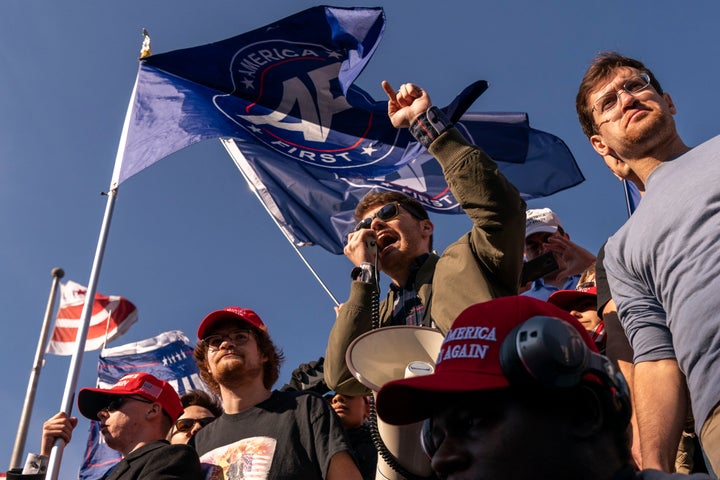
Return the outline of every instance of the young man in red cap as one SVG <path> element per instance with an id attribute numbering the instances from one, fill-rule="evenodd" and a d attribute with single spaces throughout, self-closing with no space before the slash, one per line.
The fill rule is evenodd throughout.
<path id="1" fill-rule="evenodd" d="M 580 284 L 575 290 L 560 290 L 552 293 L 547 301 L 570 313 L 585 327 L 601 353 L 605 354 L 606 337 L 605 332 L 604 323 L 602 319 L 598 314 L 597 288 L 594 282 L 587 285 Z"/>
<path id="2" fill-rule="evenodd" d="M 444 339 L 434 372 L 430 375 L 391 381 L 383 386 L 376 397 L 379 417 L 389 424 L 402 425 L 427 420 L 424 425 L 423 444 L 430 457 L 433 469 L 440 478 L 466 479 L 497 478 L 517 480 L 532 479 L 559 479 L 612 480 L 685 478 L 656 471 L 636 472 L 631 464 L 626 432 L 630 414 L 630 405 L 626 384 L 606 357 L 600 355 L 583 326 L 570 314 L 546 302 L 524 296 L 500 298 L 471 306 L 460 314 Z M 708 475 L 695 475 L 693 479 L 709 479 Z"/>
<path id="3" fill-rule="evenodd" d="M 78 394 L 78 407 L 82 415 L 92 420 L 99 420 L 101 432 L 108 447 L 119 452 L 124 458 L 102 478 L 109 480 L 198 480 L 203 479 L 197 454 L 192 448 L 186 445 L 170 445 L 165 438 L 174 422 L 181 414 L 183 410 L 179 397 L 171 385 L 147 373 L 133 373 L 125 376 L 110 388 L 84 388 Z M 42 454 L 49 455 L 56 439 L 70 442 L 72 432 L 78 420 L 60 412 L 46 422 L 43 427 Z"/>
<path id="4" fill-rule="evenodd" d="M 227 307 L 211 313 L 204 318 L 198 329 L 198 340 L 194 353 L 201 377 L 210 389 L 222 398 L 224 413 L 212 423 L 203 428 L 191 439 L 190 444 L 195 446 L 208 476 L 217 473 L 227 478 L 306 479 L 357 480 L 361 478 L 339 420 L 321 396 L 313 393 L 270 390 L 279 377 L 279 366 L 284 356 L 274 345 L 262 320 L 252 310 L 238 307 Z"/>

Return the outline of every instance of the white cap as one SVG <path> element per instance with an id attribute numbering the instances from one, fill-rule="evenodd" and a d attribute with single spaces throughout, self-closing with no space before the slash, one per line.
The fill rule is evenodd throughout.
<path id="1" fill-rule="evenodd" d="M 552 233 L 557 231 L 558 227 L 562 227 L 559 217 L 549 208 L 544 208 L 540 209 L 531 209 L 526 211 L 526 227 L 525 238 L 535 233 L 542 232 L 547 232 Z"/>

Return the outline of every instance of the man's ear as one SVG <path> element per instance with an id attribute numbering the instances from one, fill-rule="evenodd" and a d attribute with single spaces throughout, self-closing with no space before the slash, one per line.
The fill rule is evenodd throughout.
<path id="1" fill-rule="evenodd" d="M 615 155 L 615 153 L 604 141 L 602 135 L 598 134 L 594 134 L 589 139 L 591 144 L 594 149 L 600 156 L 604 157 L 610 155 Z"/>
<path id="2" fill-rule="evenodd" d="M 669 93 L 665 93 L 664 92 L 663 97 L 668 104 L 669 110 L 672 115 L 678 114 L 677 113 L 677 109 Z"/>
<path id="3" fill-rule="evenodd" d="M 574 436 L 579 439 L 586 439 L 596 434 L 602 427 L 605 414 L 600 400 L 593 389 L 582 385 L 578 391 L 577 400 L 574 404 L 571 412 L 572 418 L 571 431 Z"/>
<path id="4" fill-rule="evenodd" d="M 423 219 L 425 220 L 421 220 L 421 229 L 424 235 L 428 236 L 428 237 L 432 235 L 434 231 L 434 226 L 431 220 L 427 219 Z"/>
<path id="5" fill-rule="evenodd" d="M 147 413 L 147 418 L 152 418 L 158 415 L 162 415 L 162 408 L 159 403 L 153 402 L 155 403 L 150 404 L 150 408 Z"/>

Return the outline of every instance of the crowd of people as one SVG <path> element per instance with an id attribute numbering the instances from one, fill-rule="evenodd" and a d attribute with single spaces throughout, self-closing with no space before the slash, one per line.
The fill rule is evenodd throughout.
<path id="1" fill-rule="evenodd" d="M 420 202 L 399 192 L 370 192 L 355 209 L 356 227 L 349 233 L 345 254 L 353 265 L 349 298 L 338 307 L 323 360 L 300 368 L 293 387 L 274 390 L 284 353 L 271 340 L 269 328 L 253 310 L 229 306 L 208 314 L 199 324 L 194 356 L 207 390 L 178 396 L 169 384 L 148 374 L 130 374 L 108 389 L 84 388 L 77 397 L 81 415 L 100 422 L 104 442 L 123 457 L 103 479 L 291 478 L 296 479 L 370 479 L 376 476 L 375 415 L 389 426 L 420 424 L 420 442 L 436 478 L 583 479 L 601 480 L 715 478 L 720 468 L 720 383 L 715 361 L 720 355 L 720 336 L 716 316 L 720 300 L 711 280 L 720 268 L 712 228 L 720 219 L 714 192 L 720 167 L 720 136 L 691 149 L 680 138 L 673 117 L 678 109 L 650 69 L 639 61 L 613 52 L 599 53 L 584 75 L 575 100 L 582 131 L 614 175 L 635 183 L 644 197 L 638 209 L 595 255 L 572 241 L 557 212 L 545 208 L 528 210 L 518 192 L 483 149 L 468 142 L 419 86 L 407 82 L 396 90 L 384 81 L 390 121 L 397 128 L 406 128 L 438 160 L 451 191 L 473 224 L 470 230 L 438 255 L 433 249 L 434 225 Z M 426 374 L 393 379 L 374 392 L 356 377 L 345 355 L 355 340 L 374 329 L 402 326 L 438 329 L 444 336 L 434 367 Z M 40 458 L 47 457 L 56 442 L 69 442 L 78 420 L 61 412 L 44 423 Z M 392 281 L 381 301 L 380 271 Z"/>

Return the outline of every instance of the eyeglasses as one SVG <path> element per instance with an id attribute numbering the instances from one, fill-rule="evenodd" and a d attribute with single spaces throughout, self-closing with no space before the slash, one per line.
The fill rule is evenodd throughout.
<path id="1" fill-rule="evenodd" d="M 606 114 L 614 109 L 620 101 L 620 94 L 624 92 L 633 96 L 646 89 L 650 84 L 650 75 L 643 73 L 625 80 L 620 89 L 611 91 L 604 94 L 593 103 L 593 110 L 601 114 Z"/>
<path id="2" fill-rule="evenodd" d="M 186 418 L 178 419 L 175 424 L 175 429 L 176 433 L 181 432 L 186 433 L 191 431 L 195 425 L 195 424 L 199 424 L 201 428 L 202 428 L 211 423 L 215 420 L 215 417 L 204 417 L 202 418 Z"/>
<path id="3" fill-rule="evenodd" d="M 393 202 L 387 204 L 382 207 L 373 215 L 358 222 L 353 231 L 354 232 L 364 229 L 370 228 L 373 220 L 377 218 L 385 222 L 397 217 L 400 213 L 400 207 L 404 208 L 409 213 L 414 217 L 418 219 L 428 219 L 426 212 L 415 212 L 416 208 L 397 202 Z"/>
<path id="4" fill-rule="evenodd" d="M 113 397 L 106 406 L 98 411 L 98 415 L 105 410 L 108 414 L 118 410 L 129 400 L 134 400 L 139 401 L 145 403 L 154 403 L 149 400 L 142 398 L 127 396 L 113 396 Z"/>
<path id="5" fill-rule="evenodd" d="M 251 334 L 250 330 L 236 330 L 223 334 L 209 335 L 201 341 L 211 349 L 218 350 L 223 342 L 227 339 L 236 345 L 241 345 L 247 342 Z"/>

